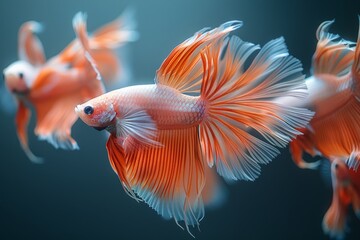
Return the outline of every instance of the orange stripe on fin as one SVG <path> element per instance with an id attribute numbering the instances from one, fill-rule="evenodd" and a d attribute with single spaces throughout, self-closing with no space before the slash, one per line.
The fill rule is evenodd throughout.
<path id="1" fill-rule="evenodd" d="M 187 228 L 190 225 L 198 225 L 204 214 L 203 203 L 201 197 L 201 193 L 204 186 L 204 166 L 201 157 L 201 153 L 199 139 L 196 126 L 187 129 L 167 130 L 160 130 L 158 140 L 164 147 L 160 147 L 141 149 L 133 149 L 133 151 L 126 152 L 127 166 L 127 176 L 132 188 L 147 204 L 154 209 L 165 218 L 173 218 L 177 222 L 183 220 Z"/>
<path id="2" fill-rule="evenodd" d="M 127 179 L 126 174 L 126 168 L 127 170 L 125 155 L 124 149 L 122 146 L 122 144 L 117 137 L 111 134 L 106 144 L 108 155 L 109 160 L 112 167 L 112 168 L 118 176 L 121 183 L 126 193 L 131 197 L 138 201 L 140 201 L 132 190 L 130 184 Z"/>
<path id="3" fill-rule="evenodd" d="M 157 70 L 156 79 L 155 78 L 156 83 L 166 85 L 174 88 L 184 93 L 187 92 L 192 92 L 197 93 L 199 92 L 202 79 L 203 70 L 200 55 L 200 51 L 220 38 L 225 37 L 230 32 L 242 26 L 242 22 L 238 21 L 231 21 L 221 25 L 221 26 L 210 31 L 203 30 L 198 32 L 192 37 L 186 40 L 175 48 L 163 62 L 159 69 Z"/>
<path id="4" fill-rule="evenodd" d="M 313 143 L 315 148 L 324 156 L 330 159 L 333 157 L 347 158 L 355 149 L 359 149 L 360 137 L 360 105 L 358 101 L 354 96 L 350 96 L 350 99 L 340 108 L 328 115 L 321 118 L 314 118 L 311 122 L 311 127 L 315 134 L 313 134 Z"/>
<path id="5" fill-rule="evenodd" d="M 347 74 L 351 71 L 351 67 L 354 59 L 354 52 L 353 47 L 350 46 L 354 43 L 341 39 L 340 39 L 339 35 L 332 34 L 328 32 L 331 25 L 334 21 L 325 21 L 318 27 L 316 35 L 318 40 L 317 47 L 313 57 L 312 67 L 314 75 L 326 74 L 335 75 L 339 77 L 343 76 Z"/>
<path id="6" fill-rule="evenodd" d="M 167 130 L 160 130 L 156 140 L 161 143 L 164 147 L 128 148 L 122 148 L 114 136 L 110 136 L 107 146 L 109 157 L 124 186 L 135 193 L 162 216 L 166 218 L 172 218 L 177 222 L 183 220 L 188 230 L 188 225 L 198 225 L 204 214 L 204 209 L 201 194 L 204 184 L 204 166 L 201 157 L 201 153 L 197 126 L 185 129 Z"/>
<path id="7" fill-rule="evenodd" d="M 18 108 L 15 121 L 16 125 L 17 133 L 19 139 L 22 147 L 24 151 L 30 160 L 35 163 L 41 163 L 43 162 L 42 158 L 40 158 L 34 155 L 30 149 L 28 145 L 28 141 L 27 130 L 29 120 L 31 115 L 31 111 L 25 105 L 23 101 L 18 101 Z"/>

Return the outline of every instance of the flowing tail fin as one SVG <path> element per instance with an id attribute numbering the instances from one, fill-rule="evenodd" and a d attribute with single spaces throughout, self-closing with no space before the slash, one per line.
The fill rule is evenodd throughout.
<path id="1" fill-rule="evenodd" d="M 227 179 L 238 180 L 254 180 L 260 173 L 260 164 L 265 164 L 271 161 L 279 152 L 278 148 L 285 147 L 290 140 L 300 133 L 297 129 L 305 127 L 314 114 L 306 109 L 287 106 L 275 101 L 276 98 L 290 96 L 301 99 L 306 97 L 306 87 L 302 73 L 302 67 L 299 61 L 288 54 L 283 38 L 279 38 L 269 42 L 263 47 L 252 62 L 248 69 L 244 69 L 245 61 L 260 47 L 241 40 L 234 36 L 227 40 L 212 45 L 202 52 L 202 60 L 204 64 L 204 75 L 201 90 L 201 96 L 206 104 L 205 118 L 200 126 L 200 132 L 202 148 L 209 166 L 216 165 L 218 173 Z"/>

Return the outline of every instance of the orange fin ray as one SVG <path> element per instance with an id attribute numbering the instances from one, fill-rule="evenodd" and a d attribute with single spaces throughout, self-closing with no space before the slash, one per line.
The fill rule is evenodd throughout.
<path id="1" fill-rule="evenodd" d="M 355 43 L 339 38 L 341 36 L 329 33 L 329 29 L 331 25 L 334 21 L 325 21 L 318 28 L 316 34 L 318 41 L 317 47 L 313 57 L 312 67 L 314 75 L 327 74 L 334 75 L 340 77 L 350 73 L 354 58 L 354 50 L 352 46 Z"/>
<path id="2" fill-rule="evenodd" d="M 360 136 L 360 105 L 357 99 L 353 95 L 346 104 L 330 115 L 320 119 L 315 119 L 311 122 L 311 126 L 314 132 L 312 141 L 317 150 L 325 157 L 330 158 L 335 156 L 340 157 L 349 157 L 353 151 L 359 148 Z M 356 157 L 348 161 L 349 166 L 356 167 L 357 165 Z M 336 129 L 336 131 L 329 131 L 329 129 Z"/>
<path id="3" fill-rule="evenodd" d="M 123 147 L 123 143 L 115 136 L 111 134 L 108 139 L 106 146 L 108 154 L 108 157 L 113 170 L 117 174 L 122 185 L 125 191 L 129 196 L 137 201 L 141 201 L 141 199 L 137 197 L 131 188 L 129 181 L 127 179 L 126 172 L 127 166 L 126 168 L 125 152 Z"/>
<path id="4" fill-rule="evenodd" d="M 242 26 L 242 22 L 238 21 L 231 21 L 221 25 L 221 26 L 210 31 L 206 29 L 199 31 L 192 37 L 186 40 L 175 48 L 163 62 L 159 69 L 157 71 L 155 81 L 158 84 L 166 85 L 174 88 L 184 93 L 199 93 L 201 86 L 203 70 L 200 55 L 199 53 L 207 46 L 226 36 L 230 32 Z"/>
<path id="5" fill-rule="evenodd" d="M 40 65 L 45 63 L 46 59 L 43 47 L 41 42 L 35 34 L 42 32 L 43 26 L 39 23 L 34 21 L 25 22 L 21 27 L 19 31 L 18 49 L 19 59 L 26 61 L 35 66 Z"/>
<path id="6" fill-rule="evenodd" d="M 164 147 L 130 148 L 124 149 L 115 141 L 119 141 L 113 136 L 110 137 L 107 147 L 109 156 L 115 169 L 126 188 L 132 191 L 156 211 L 165 218 L 172 218 L 177 222 L 184 221 L 186 228 L 190 225 L 198 225 L 204 214 L 204 208 L 201 196 L 202 190 L 204 186 L 204 165 L 201 158 L 201 153 L 199 139 L 196 126 L 187 129 L 165 130 L 158 130 L 158 134 L 156 140 L 161 143 Z"/>
<path id="7" fill-rule="evenodd" d="M 292 138 L 301 133 L 296 129 L 305 127 L 313 116 L 312 112 L 306 109 L 287 106 L 276 102 L 276 98 L 284 96 L 292 96 L 299 99 L 306 98 L 306 91 L 301 92 L 295 90 L 306 90 L 301 64 L 298 60 L 288 55 L 287 49 L 282 38 L 271 41 L 262 48 L 248 69 L 239 71 L 236 69 L 242 69 L 247 57 L 259 47 L 246 43 L 234 36 L 228 41 L 220 41 L 204 50 L 201 54 L 204 65 L 204 73 L 201 96 L 207 103 L 207 116 L 200 126 L 200 132 L 203 149 L 209 166 L 215 164 L 220 175 L 232 180 L 254 180 L 260 173 L 260 164 L 265 164 L 271 161 L 279 152 L 278 148 L 284 147 Z"/>
<path id="8" fill-rule="evenodd" d="M 16 121 L 17 134 L 20 141 L 22 147 L 27 156 L 32 162 L 37 163 L 43 163 L 43 159 L 34 155 L 30 149 L 28 145 L 28 141 L 27 128 L 29 120 L 31 115 L 31 111 L 25 105 L 23 101 L 18 101 L 18 108 L 16 116 Z"/>

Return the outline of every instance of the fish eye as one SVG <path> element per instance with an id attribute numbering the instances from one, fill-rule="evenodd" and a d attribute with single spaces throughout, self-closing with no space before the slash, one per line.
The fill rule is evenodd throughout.
<path id="1" fill-rule="evenodd" d="M 93 107 L 89 106 L 86 106 L 84 109 L 84 113 L 88 115 L 91 115 L 94 111 Z"/>
<path id="2" fill-rule="evenodd" d="M 20 79 L 23 79 L 24 76 L 22 72 L 21 72 L 18 74 Z"/>
<path id="3" fill-rule="evenodd" d="M 336 163 L 335 165 L 335 169 L 338 169 L 339 168 L 339 164 Z"/>

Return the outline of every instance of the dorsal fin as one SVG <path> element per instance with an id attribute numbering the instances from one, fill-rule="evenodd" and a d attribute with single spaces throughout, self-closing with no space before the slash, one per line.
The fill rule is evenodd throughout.
<path id="1" fill-rule="evenodd" d="M 158 84 L 166 85 L 174 88 L 184 93 L 199 93 L 202 80 L 203 68 L 200 53 L 205 47 L 215 42 L 220 38 L 225 36 L 230 32 L 242 26 L 242 21 L 230 21 L 221 25 L 221 26 L 210 31 L 204 29 L 198 32 L 192 37 L 186 40 L 175 48 L 164 61 L 157 71 L 155 82 Z"/>
<path id="2" fill-rule="evenodd" d="M 35 66 L 43 64 L 46 60 L 45 55 L 42 44 L 38 37 L 34 34 L 41 32 L 43 28 L 41 24 L 34 21 L 30 21 L 25 23 L 21 26 L 19 31 L 18 48 L 19 59 L 26 61 Z"/>
<path id="3" fill-rule="evenodd" d="M 341 39 L 339 35 L 332 34 L 328 32 L 331 25 L 334 21 L 324 21 L 318 28 L 316 34 L 318 41 L 316 52 L 314 53 L 312 65 L 313 75 L 325 74 L 329 74 L 334 75 L 339 77 L 343 76 L 347 74 L 351 71 L 351 67 L 353 63 L 354 55 L 354 48 L 352 47 L 354 43 L 343 39 Z"/>

